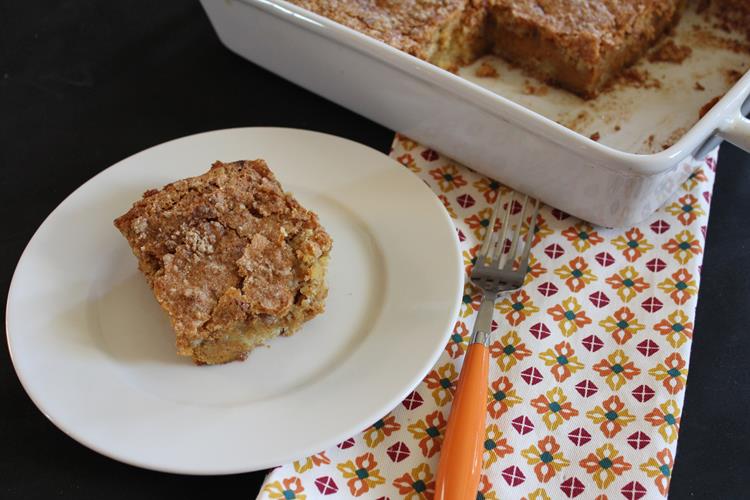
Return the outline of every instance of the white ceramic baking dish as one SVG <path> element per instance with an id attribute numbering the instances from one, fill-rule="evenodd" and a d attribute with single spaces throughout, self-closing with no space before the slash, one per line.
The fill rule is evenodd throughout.
<path id="1" fill-rule="evenodd" d="M 201 0 L 221 41 L 234 52 L 299 85 L 423 143 L 487 175 L 569 213 L 596 224 L 615 227 L 638 223 L 660 206 L 691 173 L 694 159 L 700 159 L 724 138 L 750 152 L 750 121 L 743 116 L 750 111 L 750 72 L 744 74 L 714 106 L 673 145 L 655 154 L 633 154 L 596 142 L 498 94 L 341 25 L 280 0 Z"/>

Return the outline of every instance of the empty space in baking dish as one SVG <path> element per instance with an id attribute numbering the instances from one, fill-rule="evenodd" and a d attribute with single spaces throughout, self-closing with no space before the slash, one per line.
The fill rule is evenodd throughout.
<path id="1" fill-rule="evenodd" d="M 675 143 L 696 123 L 711 104 L 726 93 L 750 67 L 750 44 L 741 33 L 727 31 L 716 26 L 714 20 L 696 11 L 696 1 L 690 3 L 677 25 L 650 53 L 654 53 L 666 42 L 671 42 L 680 47 L 689 47 L 692 53 L 681 62 L 652 62 L 645 56 L 616 80 L 610 87 L 594 99 L 585 100 L 567 91 L 545 84 L 496 56 L 486 56 L 459 71 L 460 76 L 601 143 L 624 152 L 646 154 L 660 152 Z M 497 76 L 477 76 L 477 70 L 484 65 L 485 72 L 488 64 L 496 70 Z"/>

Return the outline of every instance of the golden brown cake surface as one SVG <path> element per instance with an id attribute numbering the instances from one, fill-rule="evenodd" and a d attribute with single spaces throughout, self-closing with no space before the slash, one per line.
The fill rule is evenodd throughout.
<path id="1" fill-rule="evenodd" d="M 214 364 L 243 359 L 251 349 L 276 335 L 290 335 L 306 321 L 323 311 L 326 294 L 325 273 L 332 240 L 320 224 L 316 215 L 299 204 L 291 194 L 285 192 L 263 160 L 226 163 L 217 162 L 203 175 L 174 182 L 159 190 L 150 190 L 124 215 L 115 220 L 115 225 L 127 239 L 158 302 L 168 314 L 175 333 L 178 354 L 192 357 L 197 364 Z"/>
<path id="2" fill-rule="evenodd" d="M 683 0 L 408 0 L 401 2 L 393 0 L 289 0 L 294 3 L 440 66 L 452 69 L 458 64 L 467 64 L 484 53 L 493 52 L 518 64 L 540 77 L 583 95 L 592 95 L 615 73 L 642 55 L 675 19 Z"/>

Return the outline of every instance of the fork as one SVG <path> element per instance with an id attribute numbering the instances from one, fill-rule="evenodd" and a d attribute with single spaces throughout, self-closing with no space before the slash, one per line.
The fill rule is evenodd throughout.
<path id="1" fill-rule="evenodd" d="M 482 300 L 473 327 L 471 340 L 461 370 L 441 452 L 436 481 L 435 500 L 462 500 L 475 498 L 481 473 L 484 444 L 491 324 L 495 302 L 501 294 L 521 289 L 527 272 L 530 252 L 539 206 L 539 200 L 533 201 L 533 212 L 529 222 L 525 245 L 520 258 L 516 260 L 529 199 L 528 195 L 524 196 L 518 221 L 513 229 L 515 198 L 513 191 L 503 207 L 503 196 L 499 193 L 488 228 L 470 276 L 471 282 L 482 290 Z M 501 208 L 504 213 L 499 232 L 495 230 L 499 220 Z M 511 230 L 509 249 L 507 238 Z"/>

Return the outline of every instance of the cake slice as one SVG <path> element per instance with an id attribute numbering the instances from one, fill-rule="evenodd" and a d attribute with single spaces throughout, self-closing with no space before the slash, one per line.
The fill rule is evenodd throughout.
<path id="1" fill-rule="evenodd" d="M 130 244 L 139 266 L 161 307 L 168 315 L 175 333 L 177 354 L 191 357 L 196 364 L 215 364 L 244 359 L 253 348 L 278 335 L 291 335 L 306 321 L 323 312 L 327 290 L 325 275 L 332 241 L 314 213 L 301 206 L 291 194 L 285 193 L 264 160 L 225 163 L 217 162 L 205 174 L 171 183 L 158 190 L 150 190 L 114 223 Z"/>
<path id="2" fill-rule="evenodd" d="M 585 97 L 594 97 L 607 81 L 644 54 L 666 30 L 677 20 L 684 0 L 492 0 L 490 20 L 491 43 L 494 53 L 524 68 L 540 79 L 556 84 Z"/>
<path id="3" fill-rule="evenodd" d="M 458 66 L 468 64 L 489 50 L 487 32 L 487 0 L 289 0 L 292 3 L 377 39 L 405 52 L 454 72 Z"/>

